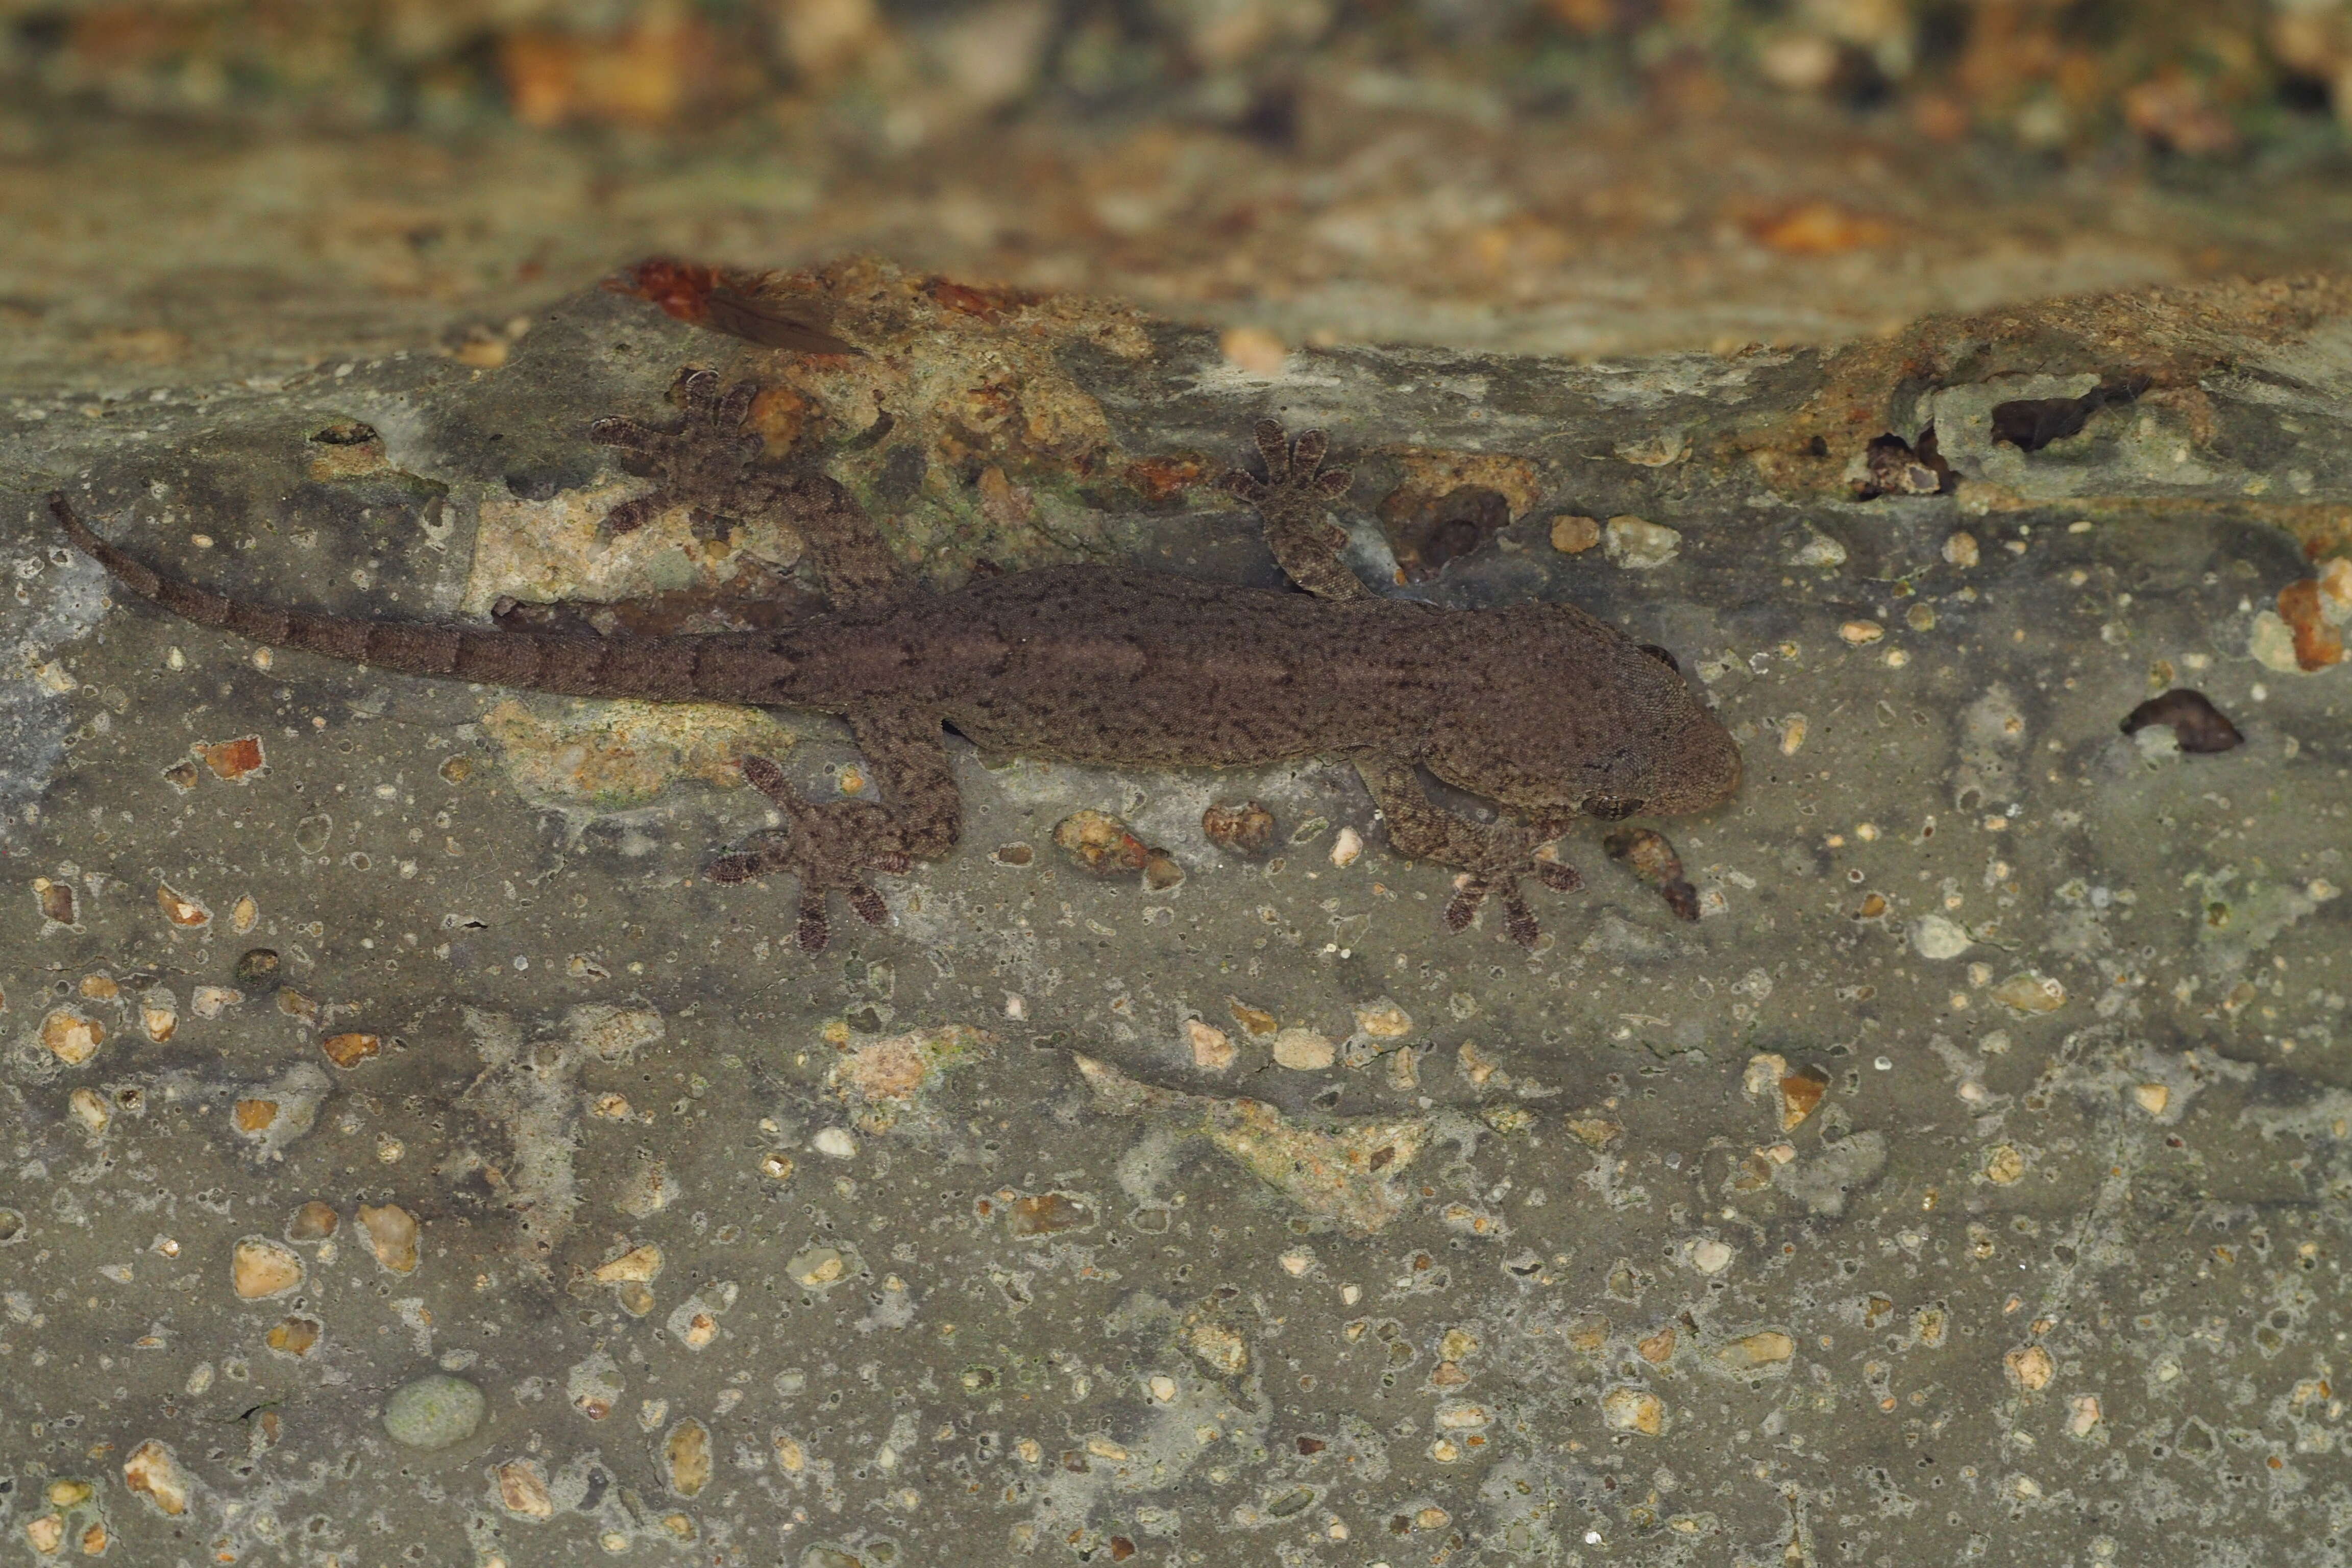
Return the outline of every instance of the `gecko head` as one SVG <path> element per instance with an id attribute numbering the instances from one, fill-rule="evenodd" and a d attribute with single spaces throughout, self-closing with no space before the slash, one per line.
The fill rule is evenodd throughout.
<path id="1" fill-rule="evenodd" d="M 1642 717 L 1629 728 L 1634 732 L 1612 758 L 1606 781 L 1582 799 L 1580 808 L 1587 815 L 1611 822 L 1637 815 L 1667 816 L 1707 811 L 1728 801 L 1739 788 L 1744 766 L 1738 746 L 1720 721 L 1700 702 L 1670 654 L 1661 647 L 1643 645 L 1623 671 L 1626 689 Z"/>
<path id="2" fill-rule="evenodd" d="M 1743 762 L 1737 743 L 1721 723 L 1694 702 L 1680 724 L 1655 738 L 1643 782 L 1625 796 L 1586 803 L 1587 813 L 1612 820 L 1638 814 L 1666 816 L 1702 812 L 1725 804 L 1735 795 L 1742 780 Z"/>

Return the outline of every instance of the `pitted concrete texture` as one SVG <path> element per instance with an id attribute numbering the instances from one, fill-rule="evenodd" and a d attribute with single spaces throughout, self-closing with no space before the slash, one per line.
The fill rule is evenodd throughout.
<path id="1" fill-rule="evenodd" d="M 1855 350 L 1567 364 L 1427 350 L 1306 352 L 1255 371 L 1204 335 L 1090 302 L 987 300 L 868 265 L 802 279 L 866 360 L 772 356 L 599 293 L 544 311 L 496 367 L 391 354 L 268 381 L 16 398 L 0 420 L 5 897 L 1 897 L 0 1514 L 13 1561 L 533 1564 L 569 1557 L 823 1568 L 924 1563 L 2327 1563 L 2347 1557 L 2345 1265 L 2352 1197 L 2346 668 L 2352 373 L 2332 284 L 2088 303 Z M 1359 483 L 1338 510 L 1385 590 L 1466 605 L 1565 598 L 1671 649 L 1746 748 L 1745 792 L 1713 816 L 1571 833 L 1587 891 L 1538 897 L 1538 949 L 1441 926 L 1450 879 L 1394 857 L 1354 776 L 1337 762 L 1227 775 L 1090 771 L 957 752 L 963 844 L 885 886 L 892 921 L 798 952 L 786 887 L 713 885 L 699 868 L 766 822 L 735 762 L 757 750 L 818 796 L 866 788 L 838 728 L 804 715 L 562 701 L 275 654 L 130 603 L 56 535 L 40 498 L 55 485 L 126 550 L 212 587 L 307 607 L 417 618 L 483 615 L 496 600 L 663 595 L 631 625 L 746 624 L 793 574 L 800 541 L 772 520 L 600 539 L 593 521 L 634 487 L 583 435 L 601 415 L 650 415 L 688 362 L 768 382 L 761 428 L 861 494 L 909 567 L 940 580 L 1064 558 L 1128 558 L 1238 583 L 1275 581 L 1247 520 L 1208 486 L 1262 413 L 1327 427 Z M 1995 409 L 2134 374 L 2149 383 L 2036 451 L 1991 441 Z M 2200 690 L 2244 736 L 2210 753 L 2126 716 L 2170 688 Z"/>

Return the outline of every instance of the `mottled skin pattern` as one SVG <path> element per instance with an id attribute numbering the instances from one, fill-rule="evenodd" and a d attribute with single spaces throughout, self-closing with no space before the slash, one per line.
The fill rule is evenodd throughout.
<path id="1" fill-rule="evenodd" d="M 652 497 L 616 508 L 615 526 L 635 526 L 656 506 L 684 505 L 710 519 L 782 509 L 803 533 L 832 607 L 775 631 L 643 638 L 397 624 L 310 616 L 233 601 L 162 576 L 89 533 L 59 494 L 51 506 L 74 542 L 138 595 L 206 626 L 385 669 L 592 697 L 716 700 L 824 711 L 847 720 L 882 800 L 804 801 L 769 759 L 746 758 L 745 777 L 785 812 L 789 825 L 715 862 L 709 875 L 729 883 L 783 871 L 800 881 L 798 942 L 811 952 L 825 943 L 825 893 L 836 889 L 869 922 L 887 916 L 866 876 L 946 854 L 957 843 L 961 812 L 941 732 L 949 725 L 986 751 L 1095 764 L 1175 768 L 1253 766 L 1321 755 L 1352 760 L 1385 818 L 1394 849 L 1465 872 L 1444 918 L 1459 931 L 1492 893 L 1513 939 L 1530 944 L 1538 932 L 1516 882 L 1527 873 L 1564 890 L 1580 885 L 1575 870 L 1538 852 L 1580 814 L 1608 818 L 1705 810 L 1730 798 L 1741 778 L 1738 749 L 1662 654 L 1566 605 L 1459 612 L 1372 595 L 1335 557 L 1340 536 L 1322 517 L 1348 476 L 1323 469 L 1320 432 L 1289 442 L 1270 420 L 1255 429 L 1266 476 L 1229 475 L 1226 487 L 1259 510 L 1278 562 L 1308 593 L 1244 590 L 1127 566 L 1070 565 L 974 579 L 952 593 L 929 592 L 898 575 L 870 521 L 836 482 L 758 468 L 759 439 L 743 428 L 751 394 L 699 371 L 681 380 L 684 417 L 669 428 L 604 419 L 591 433 L 658 485 Z M 1429 800 L 1421 770 L 1506 808 L 1494 825 L 1468 821 Z"/>

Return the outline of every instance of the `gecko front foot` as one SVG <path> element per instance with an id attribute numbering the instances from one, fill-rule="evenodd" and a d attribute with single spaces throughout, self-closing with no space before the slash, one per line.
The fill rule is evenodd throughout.
<path id="1" fill-rule="evenodd" d="M 1492 895 L 1504 910 L 1506 933 L 1521 947 L 1532 948 L 1540 934 L 1540 928 L 1518 890 L 1517 878 L 1529 873 L 1556 891 L 1571 892 L 1582 888 L 1583 879 L 1574 867 L 1531 853 L 1513 858 L 1496 857 L 1503 864 L 1495 869 L 1464 874 L 1443 916 L 1448 929 L 1458 933 L 1471 923 L 1482 903 Z"/>
<path id="2" fill-rule="evenodd" d="M 790 826 L 786 830 L 761 835 L 751 849 L 721 858 L 707 869 L 712 880 L 738 884 L 775 871 L 793 875 L 800 883 L 796 940 L 800 949 L 812 953 L 824 950 L 828 941 L 826 893 L 839 890 L 853 910 L 868 923 L 879 926 L 887 921 L 887 906 L 865 878 L 867 871 L 905 872 L 912 859 L 899 844 L 901 835 L 881 805 L 861 801 L 808 803 L 793 788 L 776 763 L 763 757 L 746 756 L 742 763 L 745 778 L 785 811 Z"/>
<path id="3" fill-rule="evenodd" d="M 672 426 L 657 427 L 627 418 L 604 418 L 590 426 L 590 441 L 622 451 L 621 467 L 634 475 L 656 480 L 656 489 L 612 508 L 604 524 L 613 533 L 631 531 L 669 507 L 687 506 L 697 530 L 708 529 L 721 518 L 737 516 L 748 498 L 751 466 L 762 450 L 762 437 L 745 426 L 760 388 L 747 382 L 724 390 L 718 373 L 705 369 L 682 374 L 673 392 L 684 405 L 682 417 Z"/>
<path id="4" fill-rule="evenodd" d="M 1257 422 L 1253 435 L 1266 471 L 1265 480 L 1240 469 L 1225 474 L 1222 487 L 1256 510 L 1263 520 L 1269 549 L 1286 574 L 1302 587 L 1324 597 L 1350 598 L 1365 596 L 1367 590 L 1337 558 L 1348 535 L 1324 520 L 1326 506 L 1349 489 L 1352 477 L 1347 470 L 1322 468 L 1328 441 L 1321 430 L 1307 431 L 1292 441 L 1277 421 L 1267 419 Z"/>

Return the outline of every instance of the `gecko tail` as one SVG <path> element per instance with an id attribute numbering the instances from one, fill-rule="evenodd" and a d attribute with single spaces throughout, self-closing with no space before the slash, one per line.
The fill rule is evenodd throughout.
<path id="1" fill-rule="evenodd" d="M 299 650 L 391 671 L 585 696 L 630 696 L 663 701 L 696 696 L 693 651 L 670 639 L 568 636 L 414 623 L 383 622 L 298 613 L 230 598 L 162 574 L 98 536 L 80 521 L 62 491 L 47 496 L 51 510 L 70 541 L 134 594 L 201 626 L 230 631 L 272 647 Z"/>

